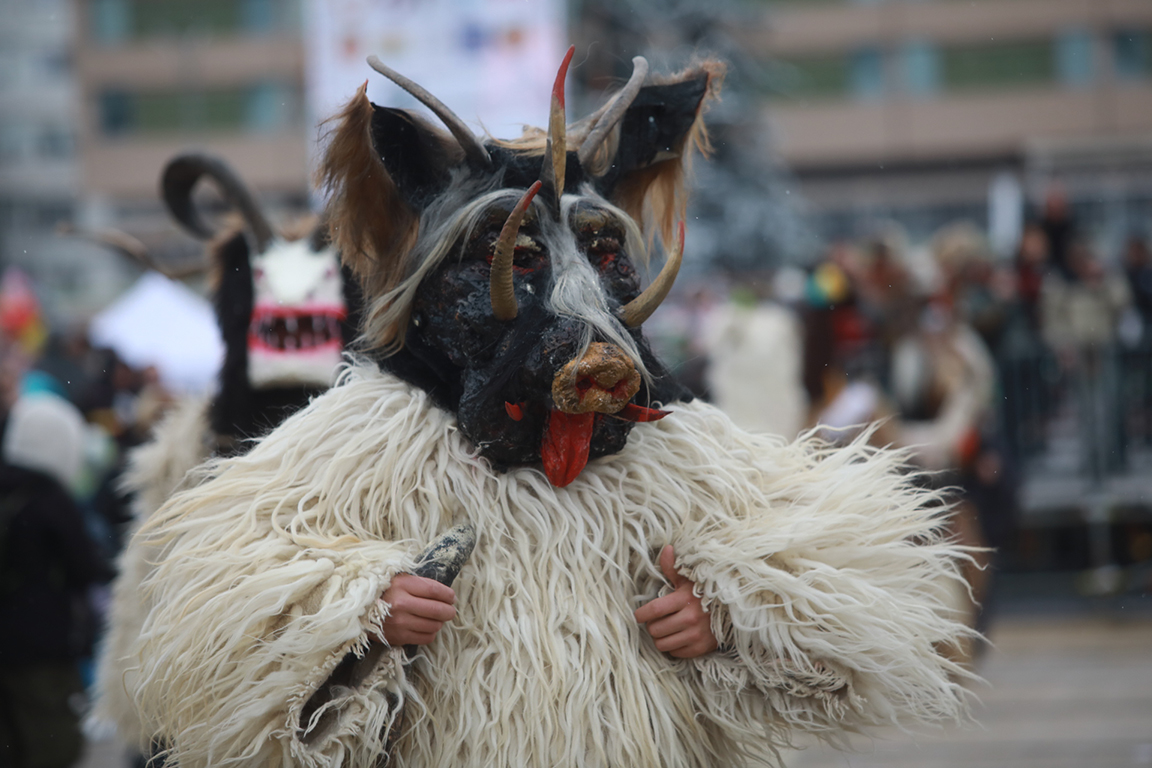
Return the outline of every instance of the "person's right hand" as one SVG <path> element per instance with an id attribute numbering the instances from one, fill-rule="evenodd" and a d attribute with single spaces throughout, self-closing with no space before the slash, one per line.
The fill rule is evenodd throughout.
<path id="1" fill-rule="evenodd" d="M 456 616 L 454 589 L 434 580 L 409 574 L 397 574 L 381 598 L 390 605 L 390 613 L 383 623 L 384 635 L 383 640 L 393 647 L 409 645 L 426 645 L 432 642 L 443 625 Z"/>

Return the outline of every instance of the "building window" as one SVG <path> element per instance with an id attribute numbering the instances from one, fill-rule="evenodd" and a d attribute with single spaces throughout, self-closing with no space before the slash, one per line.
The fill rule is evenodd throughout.
<path id="1" fill-rule="evenodd" d="M 844 56 L 810 56 L 785 60 L 781 62 L 784 75 L 781 79 L 781 91 L 787 97 L 797 99 L 816 99 L 841 98 L 848 94 L 850 87 L 851 67 L 849 58 Z"/>
<path id="2" fill-rule="evenodd" d="M 903 45 L 900 54 L 902 86 L 906 92 L 914 96 L 926 96 L 937 92 L 940 86 L 941 72 L 939 50 L 928 41 L 910 40 Z"/>
<path id="3" fill-rule="evenodd" d="M 40 158 L 58 160 L 71 158 L 75 153 L 75 145 L 73 133 L 67 127 L 46 125 L 42 127 L 37 138 L 37 154 Z"/>
<path id="4" fill-rule="evenodd" d="M 1115 75 L 1122 80 L 1135 80 L 1147 78 L 1152 74 L 1152 31 L 1129 29 L 1114 32 L 1112 43 Z"/>
<path id="5" fill-rule="evenodd" d="M 283 83 L 267 82 L 253 87 L 248 92 L 245 105 L 245 123 L 250 130 L 261 132 L 276 131 L 292 124 L 297 110 L 295 90 Z"/>
<path id="6" fill-rule="evenodd" d="M 1053 45 L 1050 40 L 1038 40 L 947 48 L 942 55 L 942 79 L 944 87 L 950 90 L 987 90 L 1039 85 L 1049 83 L 1055 79 Z"/>
<path id="7" fill-rule="evenodd" d="M 132 98 L 129 94 L 118 90 L 109 90 L 100 94 L 98 102 L 99 120 L 102 133 L 111 136 L 116 136 L 131 132 L 134 121 Z"/>
<path id="8" fill-rule="evenodd" d="M 118 43 L 131 36 L 131 12 L 129 0 L 92 0 L 90 7 L 91 35 L 98 43 L 111 44 Z"/>
<path id="9" fill-rule="evenodd" d="M 1074 29 L 1063 32 L 1056 40 L 1056 66 L 1061 82 L 1071 86 L 1082 86 L 1090 84 L 1094 78 L 1094 53 L 1093 38 L 1087 30 Z"/>
<path id="10" fill-rule="evenodd" d="M 163 0 L 92 0 L 92 36 L 101 43 L 118 43 L 130 38 L 182 37 L 187 36 L 222 36 L 236 34 L 266 34 L 286 31 L 294 26 L 295 16 L 295 0 Z"/>
<path id="11" fill-rule="evenodd" d="M 263 83 L 246 87 L 180 92 L 170 91 L 129 93 L 117 90 L 107 91 L 100 96 L 99 105 L 102 131 L 109 136 L 133 134 L 160 135 L 186 132 L 203 133 L 273 132 L 292 127 L 299 119 L 299 99 L 295 88 L 285 83 Z"/>
<path id="12" fill-rule="evenodd" d="M 880 50 L 872 48 L 857 50 L 851 57 L 851 68 L 850 79 L 852 95 L 858 99 L 869 100 L 881 98 L 885 92 L 885 76 L 884 57 Z"/>

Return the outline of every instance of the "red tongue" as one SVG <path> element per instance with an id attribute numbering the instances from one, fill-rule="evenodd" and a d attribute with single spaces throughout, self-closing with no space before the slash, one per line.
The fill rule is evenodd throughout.
<path id="1" fill-rule="evenodd" d="M 579 474 L 587 463 L 594 422 L 595 413 L 569 414 L 552 409 L 545 429 L 541 449 L 543 466 L 547 477 L 554 486 L 563 487 L 571 483 Z"/>

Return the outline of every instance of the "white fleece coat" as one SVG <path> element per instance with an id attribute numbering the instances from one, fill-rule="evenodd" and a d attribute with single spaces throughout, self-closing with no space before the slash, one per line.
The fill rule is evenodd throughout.
<path id="1" fill-rule="evenodd" d="M 213 463 L 213 478 L 170 499 L 130 545 L 163 548 L 146 588 L 151 607 L 133 654 L 138 667 L 126 679 L 149 733 L 164 733 L 181 768 L 230 765 L 372 766 L 392 733 L 391 755 L 397 766 L 700 766 L 758 764 L 796 727 L 829 735 L 878 724 L 951 719 L 963 714 L 966 696 L 951 676 L 961 672 L 937 651 L 966 632 L 941 606 L 943 583 L 956 578 L 957 550 L 940 538 L 941 507 L 898 472 L 898 456 L 856 444 L 839 450 L 744 433 L 707 404 L 674 405 L 664 421 L 636 425 L 623 452 L 591 462 L 571 486 L 555 489 L 535 467 L 496 472 L 425 393 L 369 366 L 356 366 L 334 388 L 292 417 L 246 455 Z M 420 548 L 451 526 L 467 520 L 478 530 L 477 548 L 455 583 L 458 615 L 409 665 L 402 651 L 368 642 L 389 611 L 381 596 L 393 575 L 410 569 Z M 668 543 L 708 606 L 723 650 L 686 662 L 661 653 L 631 612 L 667 588 L 656 559 Z M 364 658 L 342 673 L 321 707 L 304 707 L 346 655 Z"/>
<path id="2" fill-rule="evenodd" d="M 140 743 L 145 736 L 138 713 L 128 693 L 129 679 L 137 664 L 132 663 L 131 655 L 148 610 L 141 588 L 161 550 L 138 541 L 124 549 L 117 561 L 117 577 L 112 586 L 112 599 L 108 615 L 108 628 L 99 649 L 96 671 L 97 696 L 89 720 L 99 729 L 112 725 L 121 739 L 130 744 Z M 127 468 L 121 480 L 121 490 L 133 494 L 131 531 L 135 533 L 175 491 L 193 480 L 188 473 L 211 455 L 216 439 L 209 422 L 209 401 L 205 396 L 182 399 L 155 428 L 149 442 L 136 448 L 129 454 Z"/>

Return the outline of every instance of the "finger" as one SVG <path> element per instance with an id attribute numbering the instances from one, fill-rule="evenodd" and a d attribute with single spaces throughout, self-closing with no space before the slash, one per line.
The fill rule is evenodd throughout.
<path id="1" fill-rule="evenodd" d="M 411 614 L 443 622 L 452 620 L 456 614 L 456 609 L 452 605 L 438 601 L 417 597 L 398 589 L 393 594 L 391 589 L 384 594 L 385 601 L 389 603 L 389 613 L 391 617 L 398 617 L 402 615 Z"/>
<path id="2" fill-rule="evenodd" d="M 454 606 L 438 601 L 408 596 L 393 607 L 395 613 L 404 613 L 442 623 L 450 621 L 455 618 L 457 612 Z"/>
<path id="3" fill-rule="evenodd" d="M 690 599 L 689 594 L 683 591 L 677 591 L 654 600 L 637 609 L 634 613 L 637 622 L 645 624 L 681 610 L 687 605 Z"/>
<path id="4" fill-rule="evenodd" d="M 407 591 L 415 596 L 450 604 L 455 602 L 455 592 L 449 587 L 433 579 L 406 574 L 396 576 L 396 579 L 403 579 L 403 586 Z"/>
<path id="5" fill-rule="evenodd" d="M 396 618 L 394 625 L 398 631 L 421 634 L 434 634 L 440 630 L 445 623 L 413 615 L 407 614 Z"/>
<path id="6" fill-rule="evenodd" d="M 708 638 L 697 628 L 692 628 L 655 640 L 656 649 L 675 656 L 677 651 L 705 643 Z"/>
<path id="7" fill-rule="evenodd" d="M 719 646 L 714 640 L 710 640 L 684 646 L 669 653 L 676 658 L 687 659 L 699 657 L 716 650 Z"/>
<path id="8" fill-rule="evenodd" d="M 425 645 L 432 641 L 436 636 L 436 632 L 419 632 L 410 630 L 403 627 L 393 626 L 386 624 L 384 628 L 383 639 L 388 645 L 395 647 L 406 645 Z"/>
<path id="9" fill-rule="evenodd" d="M 670 636 L 695 627 L 701 624 L 698 616 L 690 610 L 681 610 L 648 623 L 647 630 L 652 637 L 658 639 Z"/>
<path id="10" fill-rule="evenodd" d="M 674 587 L 678 587 L 688 580 L 675 570 L 675 556 L 673 546 L 669 544 L 664 547 L 660 554 L 659 561 L 663 574 Z"/>

